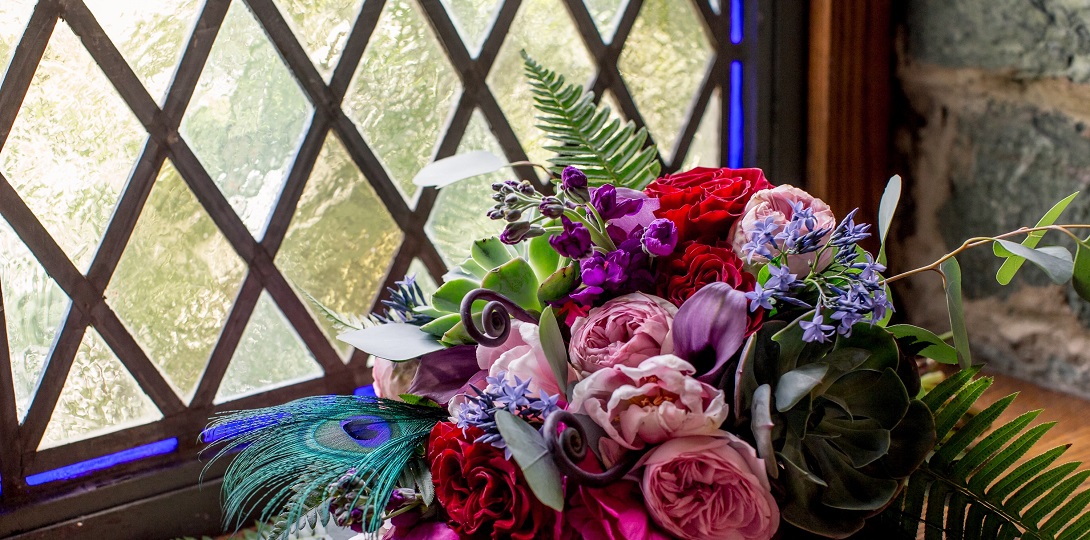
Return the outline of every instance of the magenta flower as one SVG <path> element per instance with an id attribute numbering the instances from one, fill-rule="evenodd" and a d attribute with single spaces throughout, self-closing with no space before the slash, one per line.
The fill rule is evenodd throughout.
<path id="1" fill-rule="evenodd" d="M 749 323 L 748 302 L 744 292 L 736 290 L 726 283 L 716 282 L 707 284 L 682 304 L 675 319 L 673 336 L 674 340 L 674 354 L 690 362 L 696 369 L 697 379 L 714 385 L 718 383 L 730 360 L 743 344 L 747 327 Z"/>
<path id="2" fill-rule="evenodd" d="M 618 190 L 613 186 L 608 183 L 596 189 L 591 195 L 590 204 L 596 209 L 603 220 L 611 220 L 638 213 L 642 209 L 645 199 L 618 197 Z"/>
<path id="3" fill-rule="evenodd" d="M 664 218 L 653 220 L 643 233 L 642 240 L 643 246 L 648 253 L 655 256 L 667 256 L 672 254 L 678 242 L 678 233 L 676 225 L 671 221 Z"/>
<path id="4" fill-rule="evenodd" d="M 590 232 L 582 223 L 573 222 L 565 216 L 561 216 L 561 220 L 563 225 L 563 232 L 549 238 L 549 243 L 560 255 L 573 258 L 580 258 L 588 254 L 591 250 L 592 243 Z"/>

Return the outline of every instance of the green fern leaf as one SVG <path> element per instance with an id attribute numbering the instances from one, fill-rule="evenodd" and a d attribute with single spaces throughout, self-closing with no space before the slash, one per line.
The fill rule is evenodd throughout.
<path id="1" fill-rule="evenodd" d="M 980 440 L 1014 400 L 1015 394 L 999 400 L 965 422 L 963 427 L 947 437 L 942 437 L 969 413 L 971 407 L 991 384 L 990 378 L 972 379 L 977 370 L 966 370 L 952 376 L 922 398 L 934 415 L 941 439 L 931 456 L 910 477 L 900 497 L 879 518 L 906 538 L 916 538 L 921 523 L 925 539 L 1009 539 L 1019 538 L 1049 540 L 1082 538 L 1090 533 L 1090 517 L 1082 513 L 1090 503 L 1090 489 L 1075 493 L 1090 475 L 1090 471 L 1076 471 L 1080 463 L 1067 463 L 1049 468 L 1067 449 L 1069 445 L 1053 448 L 1014 467 L 1055 423 L 1045 423 L 1030 427 L 1040 411 L 1031 411 L 994 429 Z"/>
<path id="2" fill-rule="evenodd" d="M 611 184 L 640 190 L 657 177 L 661 169 L 656 148 L 647 145 L 648 134 L 644 128 L 636 130 L 633 121 L 622 126 L 620 120 L 610 119 L 610 108 L 605 105 L 595 106 L 593 92 L 584 92 L 582 86 L 566 83 L 563 77 L 537 63 L 523 51 L 524 66 L 534 98 L 534 105 L 539 113 L 537 126 L 544 131 L 549 139 L 559 144 L 545 147 L 558 155 L 549 160 L 557 174 L 566 166 L 575 166 L 582 170 L 592 185 Z"/>

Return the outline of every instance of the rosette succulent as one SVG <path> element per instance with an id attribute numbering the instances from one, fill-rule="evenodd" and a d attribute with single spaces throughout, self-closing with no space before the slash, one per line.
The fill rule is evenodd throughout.
<path id="1" fill-rule="evenodd" d="M 747 343 L 742 354 L 736 393 L 736 410 L 750 410 L 750 418 L 738 422 L 749 422 L 760 457 L 765 460 L 769 475 L 780 479 L 782 518 L 797 528 L 830 537 L 844 538 L 862 529 L 865 519 L 882 511 L 894 498 L 907 478 L 920 464 L 935 444 L 935 424 L 930 410 L 915 397 L 921 387 L 912 350 L 900 346 L 892 334 L 879 326 L 858 325 L 850 337 L 840 336 L 828 343 L 804 343 L 800 323 L 768 322 Z"/>

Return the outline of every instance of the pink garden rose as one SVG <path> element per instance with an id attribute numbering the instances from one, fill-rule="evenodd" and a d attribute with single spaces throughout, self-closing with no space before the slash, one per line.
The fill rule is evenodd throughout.
<path id="1" fill-rule="evenodd" d="M 695 371 L 691 364 L 673 355 L 662 355 L 646 359 L 636 367 L 619 365 L 597 371 L 576 385 L 569 408 L 574 412 L 582 412 L 603 428 L 612 441 L 625 448 L 638 449 L 674 438 L 692 435 L 717 433 L 729 412 L 723 392 L 692 377 Z"/>
<path id="2" fill-rule="evenodd" d="M 648 511 L 657 524 L 670 533 L 684 540 L 770 540 L 779 526 L 779 510 L 771 491 L 764 464 L 751 446 L 730 434 L 721 431 L 717 436 L 695 436 L 669 440 L 642 458 L 634 472 L 642 473 L 641 486 Z"/>
<path id="3" fill-rule="evenodd" d="M 757 191 L 746 205 L 745 213 L 734 223 L 730 235 L 732 247 L 737 254 L 744 259 L 745 254 L 742 248 L 749 241 L 757 225 L 762 223 L 771 216 L 778 232 L 789 222 L 794 214 L 791 204 L 801 202 L 804 206 L 812 209 L 815 220 L 813 228 L 803 226 L 801 231 L 803 234 L 826 227 L 830 233 L 825 236 L 826 240 L 836 225 L 836 219 L 828 205 L 823 201 L 796 187 L 789 185 L 782 185 L 774 188 Z M 816 254 L 790 255 L 787 263 L 794 272 L 805 275 Z M 763 263 L 768 260 L 760 255 L 753 255 L 752 263 Z M 823 259 L 817 270 L 822 269 L 829 261 Z"/>
<path id="4" fill-rule="evenodd" d="M 637 292 L 618 297 L 590 311 L 586 317 L 579 317 L 573 324 L 569 351 L 572 364 L 585 375 L 607 368 L 622 365 L 634 367 L 649 357 L 672 353 L 673 349 L 671 334 L 672 321 L 678 310 L 674 305 L 662 298 Z"/>
<path id="5" fill-rule="evenodd" d="M 377 397 L 398 400 L 400 395 L 407 393 L 420 365 L 420 360 L 416 359 L 400 362 L 393 362 L 383 358 L 375 357 L 372 371 L 374 391 Z"/>
<path id="6" fill-rule="evenodd" d="M 487 370 L 489 376 L 496 376 L 502 372 L 507 372 L 508 376 L 514 376 L 524 381 L 530 379 L 529 391 L 536 396 L 541 389 L 550 395 L 561 393 L 561 389 L 541 346 L 538 326 L 513 319 L 510 334 L 505 342 L 496 347 L 479 346 L 476 352 L 478 364 L 481 369 Z M 568 378 L 573 381 L 578 377 L 569 365 Z"/>
<path id="7" fill-rule="evenodd" d="M 584 540 L 667 540 L 671 538 L 659 530 L 652 521 L 643 502 L 639 484 L 630 480 L 621 480 L 601 488 L 594 488 L 583 485 L 577 486 L 566 505 L 564 516 L 565 527 L 571 530 L 569 534 L 563 536 Z"/>

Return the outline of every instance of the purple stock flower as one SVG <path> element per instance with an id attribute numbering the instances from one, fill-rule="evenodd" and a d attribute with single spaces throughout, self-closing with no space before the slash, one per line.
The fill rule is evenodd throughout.
<path id="1" fill-rule="evenodd" d="M 804 332 L 802 339 L 806 342 L 826 342 L 835 328 L 830 325 L 823 324 L 823 316 L 816 311 L 811 321 L 800 321 L 799 323 Z"/>
<path id="2" fill-rule="evenodd" d="M 715 385 L 727 369 L 727 364 L 743 344 L 749 321 L 746 295 L 725 283 L 715 282 L 704 286 L 683 303 L 674 319 L 673 330 L 674 353 L 679 357 L 688 361 L 695 367 L 698 380 Z"/>
<path id="3" fill-rule="evenodd" d="M 613 252 L 608 256 L 600 252 L 595 252 L 581 262 L 581 278 L 584 284 L 593 287 L 599 287 L 613 289 L 624 283 L 625 279 L 625 265 L 627 261 L 621 260 L 616 256 L 612 256 Z"/>
<path id="4" fill-rule="evenodd" d="M 653 221 L 642 234 L 642 243 L 647 253 L 657 256 L 669 256 L 674 250 L 678 241 L 678 231 L 676 225 L 669 219 L 661 218 Z"/>
<path id="5" fill-rule="evenodd" d="M 561 216 L 561 220 L 563 225 L 563 232 L 549 238 L 549 243 L 560 255 L 573 258 L 581 258 L 591 251 L 592 242 L 590 232 L 582 223 L 573 222 L 565 216 Z"/>
<path id="6" fill-rule="evenodd" d="M 568 166 L 562 171 L 561 178 L 561 189 L 565 191 L 569 191 L 574 189 L 585 188 L 588 186 L 588 180 L 586 175 L 574 166 Z"/>
<path id="7" fill-rule="evenodd" d="M 596 189 L 591 195 L 590 202 L 597 211 L 601 218 L 606 221 L 619 218 L 636 213 L 640 211 L 644 203 L 644 199 L 622 198 L 618 198 L 617 189 L 608 183 Z"/>

